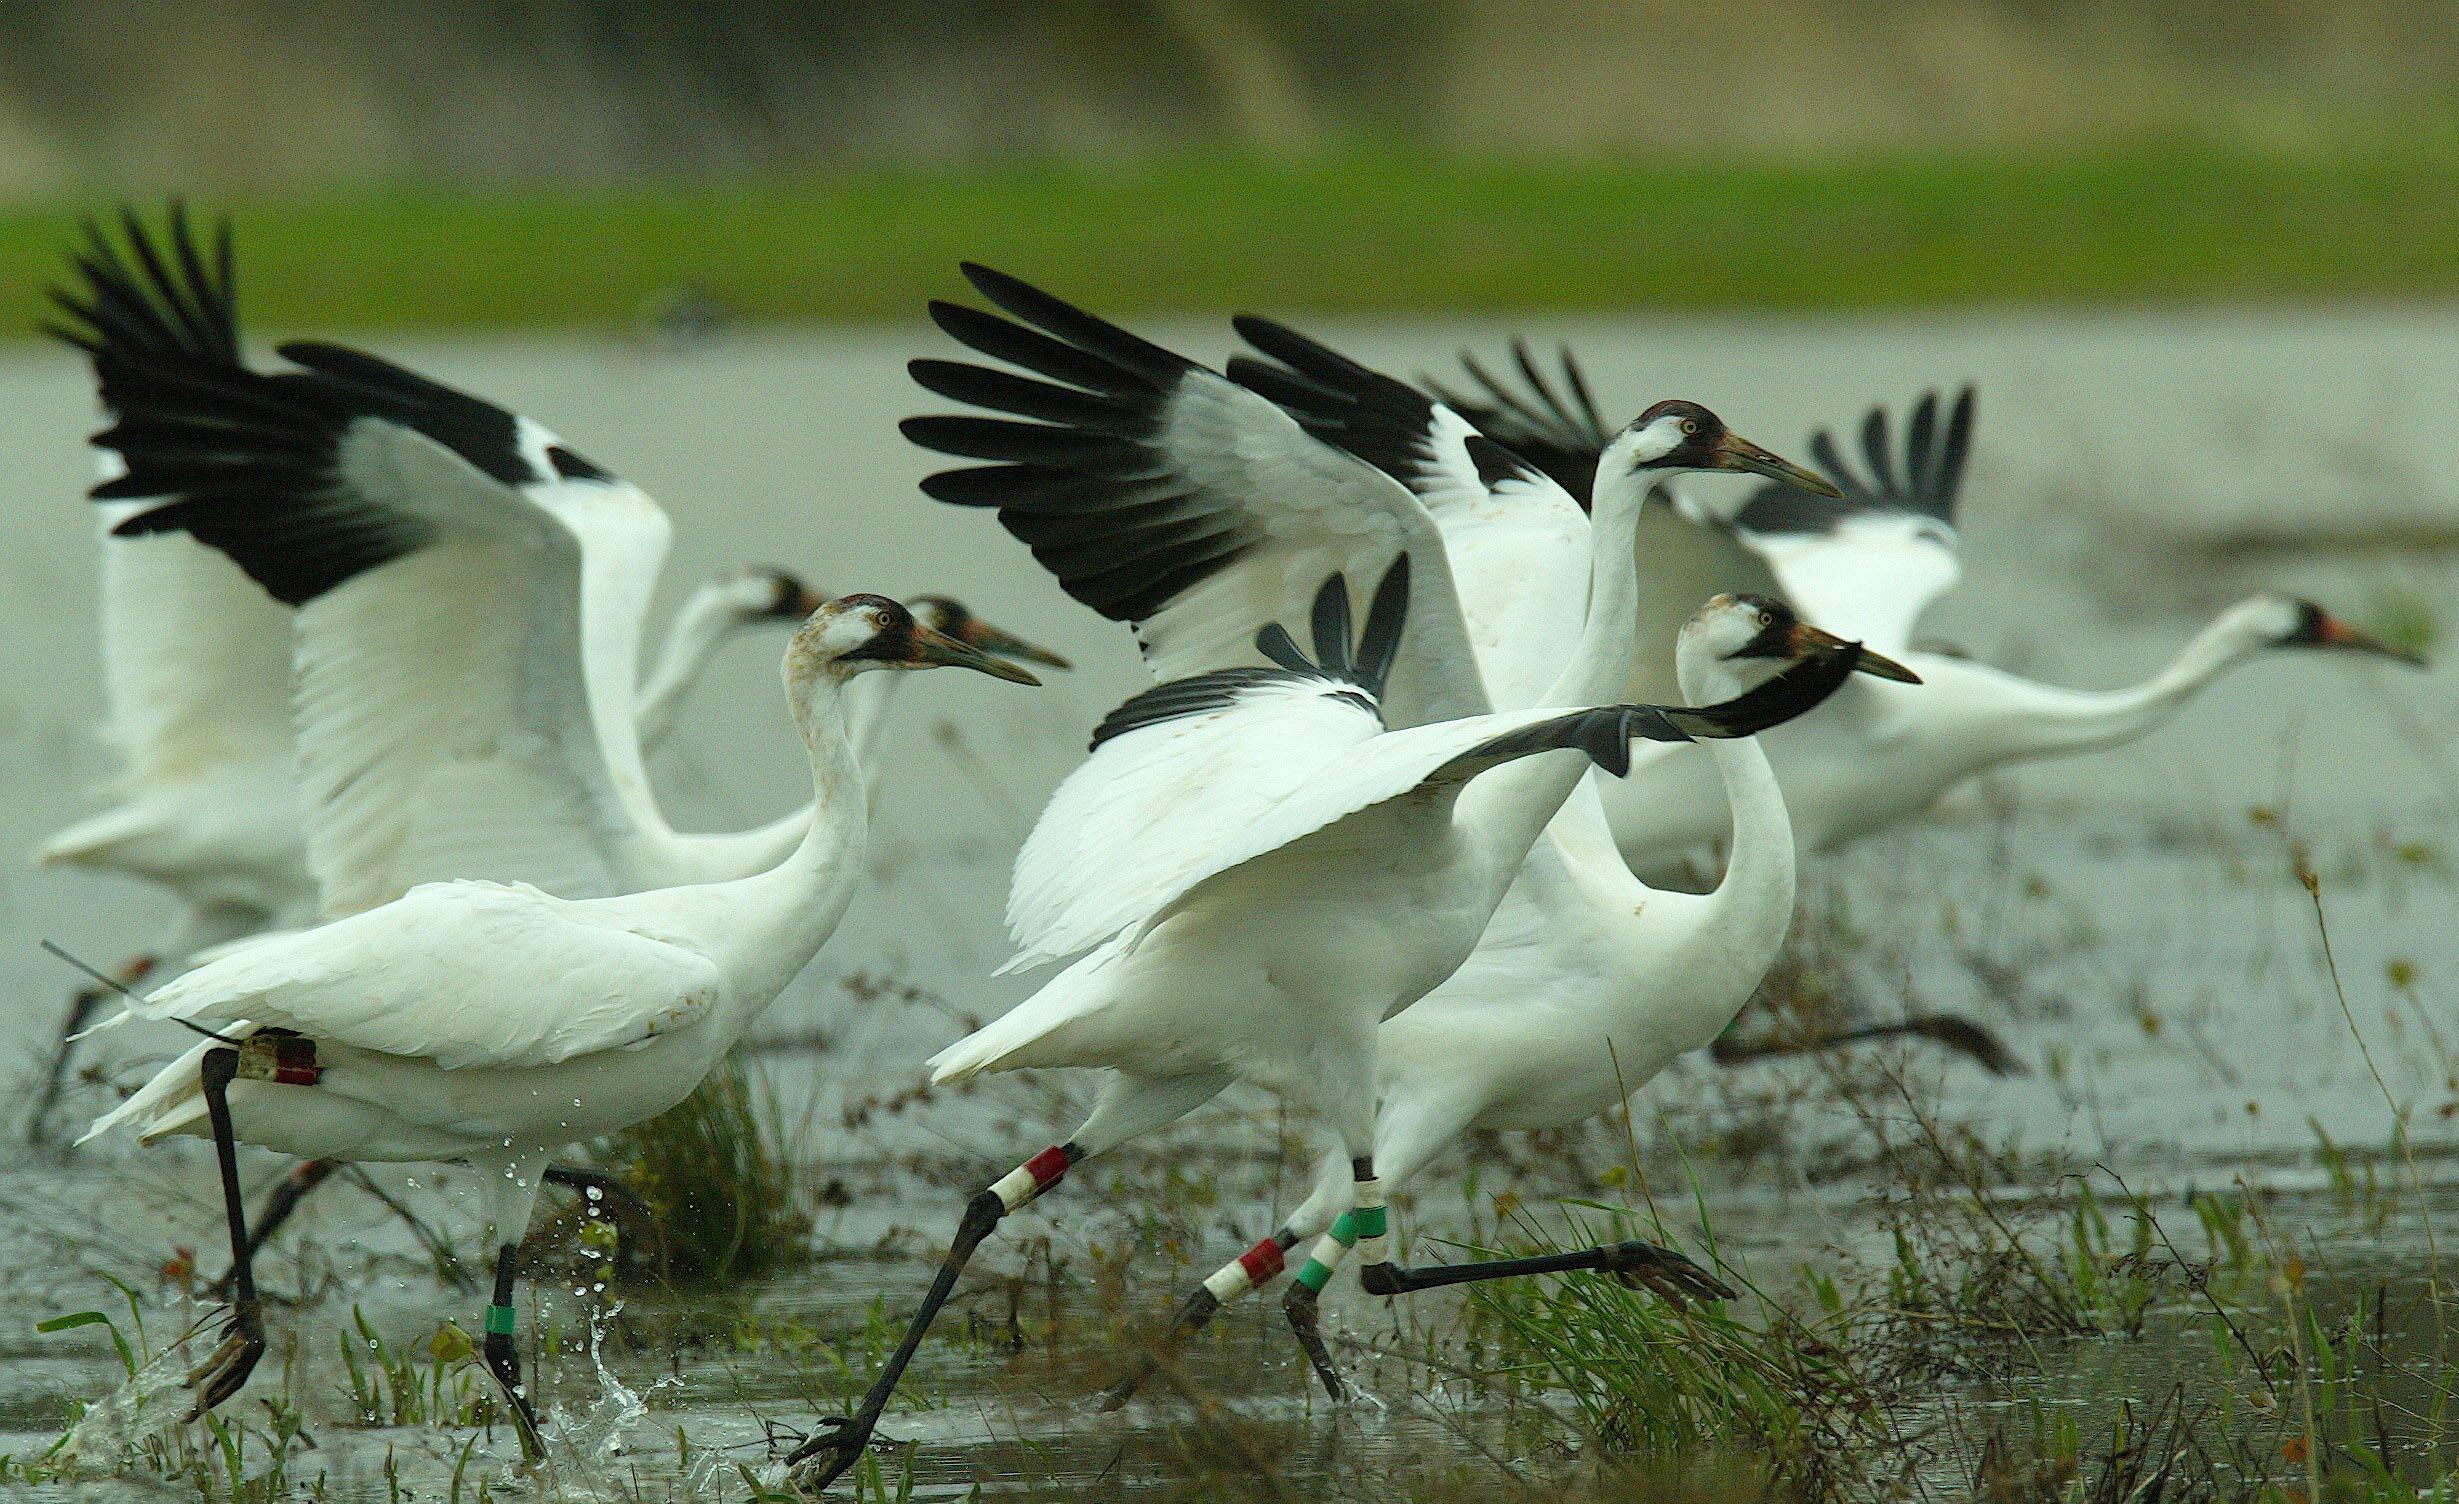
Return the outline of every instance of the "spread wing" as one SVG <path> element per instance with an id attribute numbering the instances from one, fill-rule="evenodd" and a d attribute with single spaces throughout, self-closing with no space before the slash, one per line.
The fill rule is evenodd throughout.
<path id="1" fill-rule="evenodd" d="M 109 716 L 106 732 L 132 782 L 190 777 L 217 763 L 286 755 L 290 744 L 290 618 L 225 558 L 187 538 L 121 538 L 111 530 L 138 507 L 120 506 L 99 511 L 103 666 Z M 231 245 L 226 227 L 204 248 L 189 231 L 184 211 L 175 204 L 171 212 L 173 262 L 166 263 L 131 218 L 125 250 L 89 220 L 85 244 L 72 258 L 83 284 L 80 295 L 54 294 L 67 320 L 55 330 L 91 352 L 104 345 L 236 361 L 238 338 L 231 287 Z M 114 454 L 99 455 L 103 483 L 119 480 L 123 468 Z"/>
<path id="2" fill-rule="evenodd" d="M 1583 372 L 1567 346 L 1559 352 L 1560 390 L 1546 375 L 1523 340 L 1514 339 L 1511 349 L 1521 386 L 1496 378 L 1472 355 L 1462 354 L 1462 366 L 1475 391 L 1459 393 L 1429 381 L 1428 389 L 1480 431 L 1549 475 L 1584 508 L 1589 503 L 1597 464 L 1612 435 L 1600 415 Z"/>
<path id="3" fill-rule="evenodd" d="M 169 351 L 119 337 L 119 320 L 91 319 L 81 329 L 117 421 L 95 441 L 118 455 L 127 473 L 95 490 L 96 500 L 143 502 L 113 528 L 120 539 L 183 533 L 222 552 L 275 598 L 298 609 L 293 705 L 310 863 L 332 914 L 372 907 L 435 877 L 518 878 L 573 895 L 610 892 L 627 841 L 664 833 L 641 773 L 630 707 L 641 617 L 667 542 L 666 519 L 646 497 L 580 457 L 530 421 L 371 356 L 313 343 L 284 348 L 299 370 L 257 374 L 223 351 Z M 181 295 L 156 289 L 163 320 L 178 318 Z M 206 300 L 214 289 L 191 281 L 183 295 Z"/>
<path id="4" fill-rule="evenodd" d="M 424 886 L 381 908 L 314 928 L 251 941 L 161 987 L 118 1018 L 177 1019 L 209 1027 L 244 1021 L 389 1054 L 431 1058 L 444 1067 L 530 1068 L 643 1042 L 702 1022 L 723 996 L 723 975 L 707 957 L 525 886 L 447 882 Z"/>
<path id="5" fill-rule="evenodd" d="M 1154 676 L 1166 680 L 1249 662 L 1250 646 L 1262 626 L 1299 620 L 1325 578 L 1373 581 L 1405 555 L 1413 579 L 1404 652 L 1381 703 L 1400 726 L 1487 709 L 1440 531 L 1419 500 L 1388 474 L 1312 434 L 1270 401 L 1223 376 L 1002 274 L 968 264 L 966 276 L 1007 317 L 945 302 L 932 304 L 933 319 L 968 348 L 1032 374 L 936 359 L 912 362 L 914 379 L 938 394 L 1004 415 L 910 418 L 902 430 L 924 448 L 988 464 L 931 475 L 926 493 L 953 504 L 991 507 L 1075 599 L 1135 628 Z"/>
<path id="6" fill-rule="evenodd" d="M 1673 741 L 1749 734 L 1815 705 L 1850 671 L 1858 649 L 1847 649 L 1793 666 L 1734 701 L 1701 709 L 1634 705 L 1510 711 L 1386 731 L 1372 695 L 1343 674 L 1312 671 L 1301 660 L 1278 671 L 1239 670 L 1158 688 L 1123 705 L 1110 724 L 1126 728 L 1096 742 L 1093 756 L 1061 785 L 1018 859 L 1009 922 L 1021 949 L 1010 970 L 1086 950 L 1167 909 L 1201 882 L 1419 787 L 1460 785 L 1503 762 L 1574 747 L 1612 774 L 1627 770 L 1632 738 Z M 1143 714 L 1139 703 L 1165 696 L 1170 714 Z"/>
<path id="7" fill-rule="evenodd" d="M 1243 316 L 1234 321 L 1239 332 L 1268 359 L 1234 355 L 1227 368 L 1232 379 L 1270 398 L 1315 435 L 1371 463 L 1412 490 L 1440 527 L 1479 668 L 1497 706 L 1534 705 L 1560 673 L 1584 625 L 1590 573 L 1590 530 L 1583 506 L 1549 475 L 1484 434 L 1446 404 L 1271 320 Z"/>
<path id="8" fill-rule="evenodd" d="M 1899 459 L 1885 407 L 1872 407 L 1859 431 L 1865 474 L 1848 463 L 1832 433 L 1821 429 L 1810 441 L 1812 456 L 1846 494 L 1840 504 L 1773 482 L 1754 491 L 1729 524 L 1737 538 L 1767 561 L 1788 598 L 1805 617 L 1828 629 L 1862 638 L 1883 653 L 1907 649 L 1920 614 L 1959 578 L 1954 517 L 1970 447 L 1976 393 L 1968 384 L 1956 396 L 1941 422 L 1939 394 L 1925 392 L 1912 409 Z"/>

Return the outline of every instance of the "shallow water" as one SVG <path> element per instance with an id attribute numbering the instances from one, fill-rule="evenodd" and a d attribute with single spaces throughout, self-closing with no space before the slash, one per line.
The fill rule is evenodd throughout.
<path id="1" fill-rule="evenodd" d="M 1818 864 L 1807 885 L 1822 955 L 1868 1012 L 1955 1007 L 1997 1027 L 2034 1070 L 2012 1081 L 1912 1054 L 1903 1072 L 1923 1110 L 2000 1145 L 2169 1195 L 2243 1178 L 2292 1190 L 2281 1211 L 2352 1288 L 2417 1276 L 2416 1224 L 2353 1225 L 2322 1190 L 2316 1142 L 2379 1148 L 2404 1103 L 2425 1176 L 2448 1173 L 2457 1043 L 2451 675 L 2288 657 L 2249 667 L 2136 748 L 1997 776 L 1927 819 Z M 947 674 L 911 686 L 877 812 L 872 879 L 839 933 L 760 1031 L 823 1045 L 760 1057 L 812 1117 L 803 1148 L 850 1193 L 816 1229 L 832 1256 L 774 1287 L 681 1307 L 636 1294 L 607 1346 L 610 1371 L 646 1399 L 627 1460 L 563 1484 L 576 1498 L 681 1478 L 675 1427 L 702 1452 L 759 1460 L 765 1419 L 797 1428 L 841 1399 L 828 1349 L 858 1334 L 872 1301 L 901 1316 L 964 1192 L 1068 1127 L 1074 1083 L 1005 1083 L 847 1122 L 850 1109 L 918 1082 L 926 1054 L 1031 986 L 996 978 L 1006 862 L 1098 714 L 1139 684 L 1124 635 L 1065 601 L 993 522 L 916 496 L 928 459 L 894 437 L 892 420 L 926 405 L 897 369 L 940 338 L 904 329 L 750 338 L 677 358 L 589 342 L 388 344 L 390 353 L 529 410 L 663 499 L 677 519 L 676 582 L 755 560 L 797 568 L 830 590 L 944 591 L 1080 663 L 1038 693 Z M 1684 391 L 1781 449 L 1813 422 L 1850 423 L 1868 399 L 1976 378 L 1984 407 L 1965 525 L 1966 582 L 1929 623 L 1934 634 L 2051 680 L 2105 686 L 2144 673 L 2228 599 L 2276 584 L 2364 614 L 2445 594 L 2459 525 L 2459 477 L 2439 461 L 2459 392 L 2459 312 L 2423 308 L 2353 316 L 1567 324 L 1608 403 Z M 1155 1309 L 1298 1199 L 1304 1161 L 1283 1164 L 1269 1104 L 1212 1113 L 1018 1219 L 979 1265 L 974 1344 L 932 1348 L 889 1432 L 912 1440 L 918 1497 L 1072 1484 L 1126 1496 L 1163 1487 L 1184 1469 L 1182 1412 L 1160 1401 L 1098 1419 L 1087 1403 L 1117 1355 L 1116 1312 Z M 190 1319 L 158 1271 L 182 1247 L 213 1268 L 219 1218 L 202 1154 L 105 1146 L 0 1172 L 0 1345 L 0 1453 L 38 1449 L 120 1376 L 100 1329 L 37 1337 L 32 1321 L 73 1309 L 125 1310 L 107 1275 L 140 1292 L 157 1346 Z M 79 369 L 49 351 L 0 350 L 0 605 L 13 660 L 0 679 L 0 847 L 21 850 L 74 815 L 105 762 L 85 731 L 98 709 L 82 436 L 92 425 Z M 1804 1063 L 1729 1073 L 1687 1064 L 1641 1097 L 1637 1137 L 1660 1192 L 1693 1156 L 1727 1252 L 1778 1275 L 1805 1259 L 1884 1258 L 1865 1197 L 1884 1100 Z M 393 1342 L 423 1342 L 441 1315 L 475 1328 L 477 1301 L 440 1287 L 403 1234 L 356 1191 L 332 1190 L 303 1214 L 292 1252 L 268 1261 L 277 1336 L 301 1345 L 298 1395 L 331 1497 L 384 1497 L 387 1452 L 404 1475 L 449 1481 L 467 1431 L 349 1425 L 334 1346 L 355 1302 Z M 1267 1431 L 1285 1477 L 1356 1481 L 1390 1462 L 1494 1441 L 1491 1423 L 1397 1361 L 1366 1371 L 1383 1401 L 1326 1413 L 1260 1301 L 1197 1349 L 1190 1376 Z M 657 772 L 682 825 L 739 826 L 792 806 L 801 774 L 765 643 L 729 652 Z M 33 942 L 44 936 L 99 962 L 142 948 L 162 919 L 150 894 L 115 882 L 0 868 L 0 1052 L 30 1061 L 72 982 Z M 1622 1139 L 1604 1130 L 1537 1153 L 1504 1144 L 1466 1196 L 1458 1171 L 1422 1182 L 1404 1220 L 1424 1237 L 1462 1236 L 1476 1196 L 1594 1194 Z M 2081 1394 L 2152 1385 L 2205 1351 L 2190 1320 L 2178 1341 L 2085 1345 L 2041 1382 Z M 1499 332 L 1471 322 L 1455 328 L 1327 327 L 1361 355 L 1410 371 Z M 1388 1313 L 1341 1280 L 1329 1304 L 1347 1356 L 1442 1329 L 1445 1306 Z M 575 1412 L 612 1394 L 582 1350 L 548 1360 L 545 1392 Z M 416 1171 L 414 1201 L 442 1227 L 467 1234 L 454 1171 Z M 2334 993 L 2294 849 L 2312 860 L 2349 1011 Z M 172 1042 L 129 1034 L 95 1056 L 122 1080 Z M 1220 351 L 1210 325 L 1159 330 L 1195 352 Z M 585 1313 L 560 1296 L 547 1313 L 577 1343 Z M 502 1427 L 479 1452 L 513 1455 Z"/>

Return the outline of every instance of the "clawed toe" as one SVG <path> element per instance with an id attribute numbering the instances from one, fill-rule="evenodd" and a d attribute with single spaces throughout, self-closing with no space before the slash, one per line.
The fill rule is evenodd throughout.
<path id="1" fill-rule="evenodd" d="M 859 1461 L 871 1438 L 871 1428 L 850 1417 L 834 1416 L 821 1419 L 814 1433 L 789 1455 L 787 1482 L 797 1493 L 821 1492 Z"/>
<path id="2" fill-rule="evenodd" d="M 262 1333 L 243 1326 L 233 1330 L 204 1360 L 189 1372 L 188 1382 L 195 1395 L 194 1406 L 183 1419 L 194 1422 L 239 1391 L 266 1350 Z"/>
<path id="3" fill-rule="evenodd" d="M 1606 1270 L 1625 1286 L 1648 1288 L 1664 1298 L 1678 1303 L 1696 1300 L 1726 1300 L 1735 1298 L 1736 1291 L 1684 1255 L 1646 1243 L 1623 1244 L 1615 1261 L 1608 1265 Z"/>

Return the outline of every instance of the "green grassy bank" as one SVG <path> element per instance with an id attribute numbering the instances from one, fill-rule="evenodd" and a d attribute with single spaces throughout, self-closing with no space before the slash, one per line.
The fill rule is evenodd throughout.
<path id="1" fill-rule="evenodd" d="M 806 180 L 556 189 L 383 188 L 299 197 L 199 201 L 238 217 L 250 322 L 257 328 L 626 326 L 662 288 L 704 287 L 756 322 L 910 317 L 922 298 L 954 287 L 953 261 L 968 256 L 1020 270 L 1112 312 L 1247 305 L 1289 310 L 1841 309 L 2437 297 L 2459 292 L 2459 134 L 2427 133 L 2273 152 L 2160 142 L 2089 154 L 1909 156 L 1812 163 L 1731 161 L 1700 153 L 1607 162 L 1501 163 L 1364 152 L 1286 162 L 1216 155 L 945 171 L 868 170 Z M 27 332 L 81 214 L 110 204 L 95 200 L 0 209 L 0 333 Z"/>

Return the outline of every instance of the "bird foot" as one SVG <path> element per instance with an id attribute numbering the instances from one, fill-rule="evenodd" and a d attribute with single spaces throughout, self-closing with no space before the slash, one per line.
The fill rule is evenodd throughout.
<path id="1" fill-rule="evenodd" d="M 814 1433 L 788 1456 L 787 1486 L 798 1494 L 817 1495 L 860 1461 L 872 1440 L 876 1420 L 866 1421 L 851 1417 L 835 1416 L 822 1419 Z"/>
<path id="2" fill-rule="evenodd" d="M 1628 1288 L 1647 1288 L 1672 1303 L 1681 1304 L 1696 1300 L 1725 1300 L 1734 1298 L 1737 1292 L 1681 1253 L 1643 1242 L 1633 1241 L 1617 1245 L 1599 1267 Z"/>
<path id="3" fill-rule="evenodd" d="M 1344 1381 L 1321 1335 L 1316 1303 L 1311 1300 L 1292 1300 L 1285 1303 L 1285 1312 L 1295 1337 L 1331 1401 L 1336 1404 L 1345 1403 L 1349 1397 Z"/>
<path id="4" fill-rule="evenodd" d="M 259 1313 L 250 1306 L 234 1310 L 230 1331 L 211 1353 L 188 1373 L 188 1382 L 195 1395 L 194 1405 L 183 1421 L 196 1421 L 238 1391 L 244 1384 L 265 1352 L 266 1342 Z"/>

